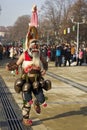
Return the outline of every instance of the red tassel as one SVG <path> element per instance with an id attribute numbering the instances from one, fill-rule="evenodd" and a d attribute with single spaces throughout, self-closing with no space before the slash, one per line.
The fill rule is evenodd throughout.
<path id="1" fill-rule="evenodd" d="M 19 73 L 17 68 L 16 71 L 17 76 Z"/>
<path id="2" fill-rule="evenodd" d="M 29 103 L 31 106 L 33 104 L 33 100 L 30 100 Z"/>
<path id="3" fill-rule="evenodd" d="M 42 104 L 43 107 L 47 107 L 47 103 L 46 102 Z"/>

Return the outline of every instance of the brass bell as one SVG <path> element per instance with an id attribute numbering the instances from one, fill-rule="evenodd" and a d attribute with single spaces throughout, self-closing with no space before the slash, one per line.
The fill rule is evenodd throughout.
<path id="1" fill-rule="evenodd" d="M 39 82 L 37 81 L 36 80 L 33 84 L 33 89 L 38 89 L 39 85 Z"/>

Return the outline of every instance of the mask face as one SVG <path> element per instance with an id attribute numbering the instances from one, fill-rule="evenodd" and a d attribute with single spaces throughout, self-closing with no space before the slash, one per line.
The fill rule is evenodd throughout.
<path id="1" fill-rule="evenodd" d="M 28 50 L 28 53 L 32 58 L 34 53 L 39 53 L 39 51 L 40 53 L 38 44 L 34 43 L 33 43 Z"/>
<path id="2" fill-rule="evenodd" d="M 27 50 L 30 57 L 31 55 L 32 59 L 32 64 L 36 66 L 39 66 L 40 68 L 41 64 L 40 57 L 40 53 L 39 49 L 38 49 L 36 44 L 34 43 L 32 47 L 33 48 L 30 48 Z"/>
<path id="3" fill-rule="evenodd" d="M 30 48 L 38 48 L 39 46 L 39 45 L 38 41 L 35 41 L 30 43 Z"/>
<path id="4" fill-rule="evenodd" d="M 38 41 L 34 41 L 30 43 L 29 48 L 32 53 L 35 52 L 39 52 L 39 45 Z"/>

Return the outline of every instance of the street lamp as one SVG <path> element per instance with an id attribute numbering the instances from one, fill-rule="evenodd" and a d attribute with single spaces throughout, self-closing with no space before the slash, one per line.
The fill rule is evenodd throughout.
<path id="1" fill-rule="evenodd" d="M 85 22 L 85 17 L 82 17 L 82 22 L 78 22 L 74 21 L 74 17 L 72 15 L 71 19 L 72 23 L 76 24 L 77 26 L 77 45 L 76 52 L 78 56 L 79 44 L 79 26 L 80 24 L 84 24 Z"/>

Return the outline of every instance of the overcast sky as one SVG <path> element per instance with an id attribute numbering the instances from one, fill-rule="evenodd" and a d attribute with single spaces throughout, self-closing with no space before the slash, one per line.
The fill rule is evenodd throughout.
<path id="1" fill-rule="evenodd" d="M 13 26 L 19 16 L 26 15 L 31 15 L 31 11 L 33 4 L 36 4 L 38 8 L 39 11 L 41 6 L 45 1 L 46 0 L 0 0 L 0 5 L 2 10 L 0 14 L 0 26 Z"/>

